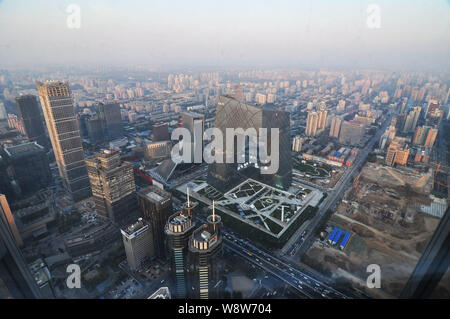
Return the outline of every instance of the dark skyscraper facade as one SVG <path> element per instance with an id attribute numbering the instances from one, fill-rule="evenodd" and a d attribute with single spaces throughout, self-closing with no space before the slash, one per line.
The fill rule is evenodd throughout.
<path id="1" fill-rule="evenodd" d="M 220 298 L 220 292 L 221 288 L 219 284 L 222 268 L 221 258 L 222 254 L 222 236 L 220 231 L 221 223 L 221 217 L 213 213 L 207 219 L 207 223 L 196 229 L 191 236 L 189 242 L 189 254 L 188 258 L 189 266 L 189 292 L 191 298 L 209 299 Z"/>
<path id="2" fill-rule="evenodd" d="M 0 214 L 0 299 L 15 298 L 40 298 L 41 294 L 37 285 L 28 268 L 13 236 L 4 217 L 5 215 L 3 211 Z M 3 210 L 1 205 L 0 209 Z"/>
<path id="3" fill-rule="evenodd" d="M 278 110 L 270 106 L 260 107 L 246 104 L 241 101 L 229 96 L 220 96 L 216 112 L 215 127 L 220 129 L 223 135 L 223 141 L 224 149 L 227 144 L 226 137 L 226 128 L 242 128 L 244 131 L 250 128 L 254 128 L 259 136 L 259 128 L 266 128 L 269 136 L 267 138 L 267 148 L 268 154 L 271 154 L 271 137 L 270 139 L 271 128 L 279 128 L 279 166 L 278 171 L 274 174 L 261 174 L 261 169 L 251 165 L 243 169 L 240 169 L 235 157 L 234 163 L 226 163 L 225 154 L 223 163 L 215 163 L 209 165 L 208 178 L 208 183 L 220 191 L 225 192 L 238 184 L 248 178 L 252 178 L 273 186 L 286 190 L 290 187 L 292 178 L 291 142 L 290 131 L 290 116 L 288 112 Z M 236 137 L 234 143 L 234 151 L 236 155 Z M 259 166 L 262 166 L 258 159 Z"/>
<path id="4" fill-rule="evenodd" d="M 176 285 L 176 289 L 175 294 L 176 298 L 186 298 L 186 294 L 188 290 L 187 281 L 187 273 L 188 267 L 187 260 L 189 239 L 195 227 L 194 215 L 194 211 L 197 205 L 198 204 L 188 200 L 184 205 L 182 210 L 181 210 L 169 217 L 165 230 L 167 237 L 167 245 L 171 261 L 170 265 L 172 277 Z"/>
<path id="5" fill-rule="evenodd" d="M 11 164 L 10 168 L 14 179 L 20 188 L 20 192 L 22 196 L 32 195 L 38 191 L 49 186 L 52 181 L 52 177 L 46 153 L 43 147 L 35 142 L 31 142 L 8 147 L 5 150 L 11 160 Z"/>
<path id="6" fill-rule="evenodd" d="M 23 95 L 16 98 L 16 105 L 28 139 L 32 142 L 36 142 L 47 150 L 48 150 L 49 146 L 49 142 L 46 136 L 42 118 L 36 96 L 32 95 Z"/>
<path id="7" fill-rule="evenodd" d="M 165 231 L 165 226 L 168 219 L 173 214 L 172 203 L 172 194 L 155 186 L 150 186 L 138 192 L 138 197 L 139 207 L 143 218 L 151 224 L 153 232 L 155 255 L 159 258 L 166 258 Z"/>
<path id="8" fill-rule="evenodd" d="M 170 140 L 169 132 L 167 123 L 157 123 L 159 124 L 154 124 L 152 130 L 153 128 L 153 142 L 165 141 Z"/>
<path id="9" fill-rule="evenodd" d="M 71 92 L 69 88 L 68 82 L 54 81 L 48 81 L 44 83 L 37 82 L 37 86 L 46 123 L 61 178 L 66 189 L 71 195 L 74 201 L 79 201 L 88 198 L 91 194 L 90 185 L 84 160 L 84 153 L 81 141 L 79 129 L 75 113 Z"/>
<path id="10" fill-rule="evenodd" d="M 122 121 L 119 103 L 111 103 L 99 103 L 97 110 L 98 112 L 98 116 L 102 124 L 104 138 L 108 141 L 123 137 L 123 130 Z"/>
<path id="11" fill-rule="evenodd" d="M 100 119 L 96 117 L 92 117 L 94 118 L 90 118 L 87 122 L 87 126 L 89 139 L 92 144 L 100 144 L 104 142 L 104 135 L 102 125 L 102 123 Z"/>

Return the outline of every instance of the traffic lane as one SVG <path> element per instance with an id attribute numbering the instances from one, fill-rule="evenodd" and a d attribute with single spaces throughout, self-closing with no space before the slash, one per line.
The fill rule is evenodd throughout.
<path id="1" fill-rule="evenodd" d="M 252 253 L 251 252 L 233 243 L 229 242 L 225 244 L 232 250 L 241 255 L 245 258 L 255 263 L 261 268 L 267 271 L 280 278 L 301 292 L 306 294 L 309 298 L 318 298 L 323 299 L 324 297 L 320 294 L 322 293 L 317 291 L 317 288 L 311 287 L 307 285 L 304 286 L 300 284 L 300 280 L 290 273 L 288 273 L 289 269 L 284 267 L 278 267 L 266 260 L 251 256 L 248 255 L 248 252 Z M 298 287 L 299 283 L 302 288 Z"/>

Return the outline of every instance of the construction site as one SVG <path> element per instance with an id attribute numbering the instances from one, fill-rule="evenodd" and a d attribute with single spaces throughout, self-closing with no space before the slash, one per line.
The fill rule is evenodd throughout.
<path id="1" fill-rule="evenodd" d="M 320 236 L 302 258 L 302 262 L 337 280 L 350 283 L 368 295 L 379 298 L 389 298 L 398 297 L 441 219 L 422 208 L 433 207 L 434 197 L 431 193 L 433 189 L 434 169 L 422 173 L 408 168 L 395 168 L 373 163 L 367 163 L 349 189 L 324 228 L 320 230 Z M 375 263 L 381 267 L 381 289 L 367 289 L 366 280 L 370 273 L 366 272 L 367 266 Z M 338 245 L 338 240 L 332 240 L 332 231 L 335 227 L 350 234 L 343 244 Z M 447 207 L 447 200 L 439 202 L 443 209 Z M 449 293 L 449 286 L 440 288 Z"/>

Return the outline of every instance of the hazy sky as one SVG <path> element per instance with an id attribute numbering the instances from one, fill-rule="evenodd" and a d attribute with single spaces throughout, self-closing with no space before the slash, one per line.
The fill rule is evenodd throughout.
<path id="1" fill-rule="evenodd" d="M 26 66 L 38 64 L 159 64 L 179 66 L 241 66 L 360 67 L 417 68 L 429 67 L 450 71 L 450 2 L 443 0 L 348 1 L 342 0 L 269 1 L 265 0 L 140 0 L 0 0 L 0 66 Z M 81 29 L 71 29 L 67 27 L 67 6 L 73 3 L 81 7 Z M 367 27 L 368 4 L 377 4 L 381 10 L 379 30 Z"/>

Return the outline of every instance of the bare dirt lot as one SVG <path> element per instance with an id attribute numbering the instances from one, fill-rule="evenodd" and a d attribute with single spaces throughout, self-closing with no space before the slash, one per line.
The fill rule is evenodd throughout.
<path id="1" fill-rule="evenodd" d="M 329 221 L 327 226 L 336 227 L 351 233 L 350 241 L 342 251 L 335 246 L 331 246 L 326 240 L 317 241 L 302 259 L 303 262 L 336 279 L 344 278 L 353 282 L 352 286 L 356 287 L 368 294 L 380 298 L 398 297 L 412 272 L 439 222 L 438 218 L 418 212 L 419 205 L 429 203 L 428 182 L 428 177 L 412 174 L 403 176 L 393 168 L 375 167 L 371 164 L 370 168 L 366 166 Z M 381 269 L 381 289 L 370 289 L 366 287 L 366 279 L 369 274 L 365 270 L 369 264 L 378 264 Z"/>

